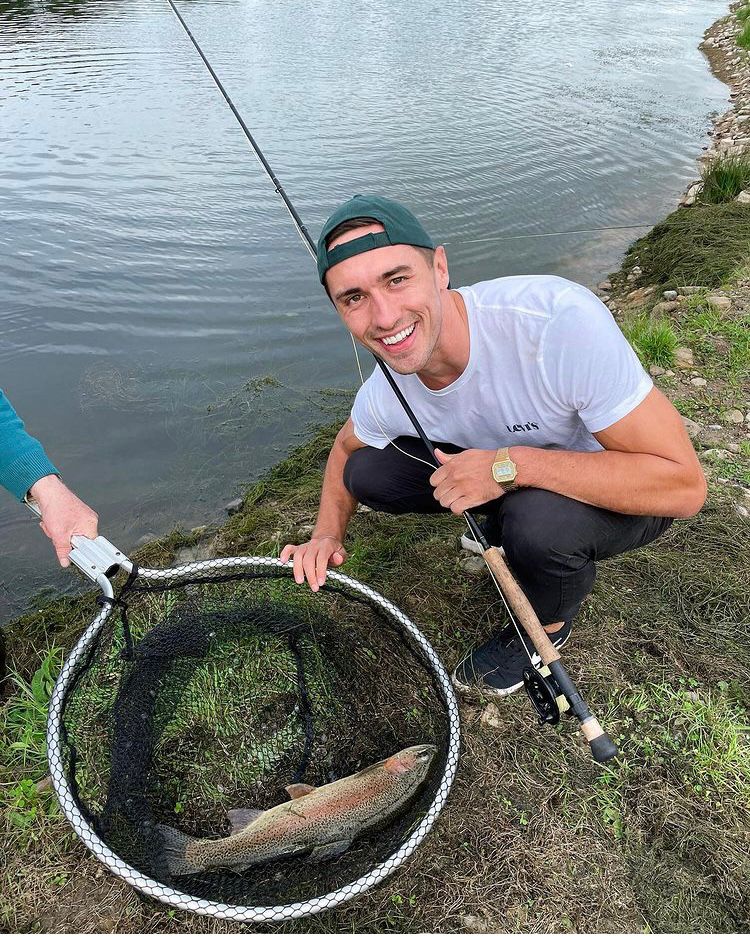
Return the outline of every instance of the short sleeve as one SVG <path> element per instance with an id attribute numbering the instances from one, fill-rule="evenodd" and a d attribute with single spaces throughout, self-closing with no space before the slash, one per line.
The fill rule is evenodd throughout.
<path id="1" fill-rule="evenodd" d="M 562 406 L 576 410 L 589 432 L 594 433 L 605 429 L 624 417 L 642 402 L 653 387 L 653 383 L 606 306 L 590 290 L 574 284 L 558 296 L 552 317 L 546 327 L 540 347 L 540 366 L 549 391 Z"/>
<path id="2" fill-rule="evenodd" d="M 355 434 L 358 439 L 365 444 L 381 450 L 386 447 L 393 436 L 388 435 L 384 415 L 377 411 L 379 398 L 376 372 L 371 375 L 358 390 L 351 412 L 351 416 Z"/>

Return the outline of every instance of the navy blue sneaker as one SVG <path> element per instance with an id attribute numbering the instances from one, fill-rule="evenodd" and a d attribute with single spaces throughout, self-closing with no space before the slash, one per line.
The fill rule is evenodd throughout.
<path id="1" fill-rule="evenodd" d="M 483 694 L 498 696 L 507 696 L 523 686 L 523 669 L 531 665 L 539 669 L 542 660 L 522 628 L 523 639 L 511 622 L 500 630 L 485 643 L 471 651 L 457 666 L 452 676 L 453 685 L 462 692 L 478 691 Z M 573 621 L 567 621 L 560 630 L 550 636 L 554 647 L 560 648 L 569 640 Z"/>

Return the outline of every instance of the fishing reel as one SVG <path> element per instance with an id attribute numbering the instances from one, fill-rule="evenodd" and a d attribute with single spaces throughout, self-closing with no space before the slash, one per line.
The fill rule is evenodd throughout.
<path id="1" fill-rule="evenodd" d="M 555 725 L 559 723 L 561 714 L 569 709 L 569 704 L 558 684 L 547 666 L 537 669 L 528 665 L 522 672 L 524 687 L 531 702 L 537 713 L 540 725 L 544 724 Z"/>

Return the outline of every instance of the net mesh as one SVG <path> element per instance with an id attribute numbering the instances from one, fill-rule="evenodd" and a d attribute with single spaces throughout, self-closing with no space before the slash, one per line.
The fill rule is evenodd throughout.
<path id="1" fill-rule="evenodd" d="M 262 908 L 307 900 L 317 910 L 320 897 L 386 863 L 431 809 L 449 758 L 454 759 L 445 694 L 424 651 L 402 625 L 376 602 L 332 583 L 316 594 L 297 586 L 281 568 L 230 569 L 217 563 L 210 570 L 184 567 L 179 578 L 135 579 L 121 595 L 128 613 L 112 612 L 78 667 L 65 695 L 60 721 L 61 760 L 71 794 L 84 819 L 118 859 L 156 883 L 210 902 Z M 289 799 L 284 787 L 296 781 L 319 786 L 347 776 L 412 744 L 431 743 L 439 748 L 425 783 L 401 813 L 359 838 L 340 857 L 318 862 L 299 856 L 258 864 L 241 873 L 218 868 L 188 876 L 170 877 L 156 823 L 170 825 L 192 836 L 218 838 L 228 834 L 227 811 L 236 808 L 266 809 Z"/>

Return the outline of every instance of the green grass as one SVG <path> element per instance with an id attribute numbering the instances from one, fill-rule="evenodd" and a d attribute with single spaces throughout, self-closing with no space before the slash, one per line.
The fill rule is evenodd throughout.
<path id="1" fill-rule="evenodd" d="M 736 12 L 736 16 L 741 22 L 745 22 L 750 16 L 750 4 L 745 4 L 747 5 L 740 6 Z"/>
<path id="2" fill-rule="evenodd" d="M 0 762 L 6 770 L 13 770 L 17 776 L 39 780 L 43 778 L 47 770 L 46 753 L 46 718 L 49 699 L 62 663 L 62 648 L 54 647 L 47 651 L 29 682 L 16 673 L 11 674 L 11 682 L 15 692 L 0 710 Z"/>
<path id="3" fill-rule="evenodd" d="M 709 377 L 721 375 L 730 383 L 740 388 L 746 387 L 750 379 L 750 320 L 745 316 L 722 312 L 713 307 L 707 300 L 707 294 L 703 292 L 686 297 L 680 307 L 678 334 L 679 340 L 691 348 L 696 353 L 699 365 Z"/>
<path id="4" fill-rule="evenodd" d="M 719 204 L 733 201 L 741 192 L 750 186 L 750 157 L 744 156 L 724 157 L 715 158 L 707 165 L 702 173 L 703 187 L 699 197 L 702 203 Z M 750 22 L 746 28 L 750 29 Z"/>
<path id="5" fill-rule="evenodd" d="M 744 49 L 750 48 L 750 21 L 746 21 L 740 33 L 737 38 L 737 44 Z"/>
<path id="6" fill-rule="evenodd" d="M 14 692 L 0 710 L 0 816 L 4 817 L 0 825 L 5 835 L 4 844 L 6 848 L 26 848 L 39 839 L 43 832 L 46 821 L 59 815 L 58 803 L 49 789 L 39 790 L 37 784 L 47 775 L 46 738 L 46 720 L 49 699 L 62 662 L 62 649 L 57 647 L 47 650 L 30 680 L 26 681 L 16 673 L 11 674 L 11 682 Z"/>
<path id="7" fill-rule="evenodd" d="M 725 204 L 708 204 L 679 209 L 670 215 L 630 248 L 623 263 L 623 272 L 628 271 L 637 264 L 642 270 L 641 282 L 664 286 L 696 285 L 714 288 L 731 279 L 750 257 L 750 207 L 732 202 Z"/>
<path id="8" fill-rule="evenodd" d="M 677 337 L 671 325 L 666 321 L 654 321 L 646 314 L 641 314 L 627 322 L 623 323 L 623 331 L 639 357 L 644 366 L 655 365 L 667 368 L 674 364 L 674 353 L 677 346 Z"/>

